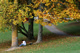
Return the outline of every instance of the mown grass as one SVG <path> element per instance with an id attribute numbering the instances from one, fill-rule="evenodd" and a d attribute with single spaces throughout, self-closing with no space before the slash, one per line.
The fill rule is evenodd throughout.
<path id="1" fill-rule="evenodd" d="M 79 42 L 80 38 L 80 37 L 76 37 L 72 38 L 73 37 L 67 37 L 69 38 L 65 38 L 65 40 L 63 39 L 62 41 L 61 39 L 49 42 L 50 44 L 51 42 L 50 46 L 49 46 L 44 49 L 39 49 L 35 51 L 34 49 L 34 51 L 30 51 L 27 53 L 32 53 L 30 52 L 37 53 L 80 53 L 80 40 Z M 75 39 L 77 38 L 76 42 L 72 39 L 76 38 Z M 23 53 L 25 53 L 24 51 Z M 69 40 L 69 41 L 68 42 L 68 40 Z M 55 43 L 55 44 L 54 45 L 54 43 Z M 52 44 L 53 44 L 53 45 L 52 46 Z"/>
<path id="2" fill-rule="evenodd" d="M 50 40 L 39 44 L 26 46 L 21 48 L 22 49 L 12 50 L 14 51 L 3 52 L 6 53 L 79 53 L 80 51 L 80 37 L 68 37 L 60 38 L 60 37 L 57 39 L 51 40 L 53 39 Z M 57 37 L 58 37 L 58 36 L 57 35 Z"/>
<path id="3" fill-rule="evenodd" d="M 76 22 L 74 19 L 74 21 L 70 21 L 65 23 L 63 22 L 64 23 L 59 23 L 56 27 L 61 30 L 69 34 L 78 35 L 80 35 L 80 22 Z"/>
<path id="4" fill-rule="evenodd" d="M 36 45 L 27 45 L 27 46 L 21 48 L 21 49 L 13 50 L 13 51 L 6 52 L 4 51 L 2 53 L 80 53 L 80 37 L 67 37 L 67 36 L 57 36 L 58 35 L 50 34 L 51 32 L 48 31 L 47 29 L 44 28 L 44 32 L 43 33 L 44 33 L 44 35 L 48 35 L 48 37 L 47 37 L 47 41 L 45 40 L 46 36 L 44 37 L 44 39 L 43 39 L 43 43 L 37 44 Z M 79 34 L 79 32 L 77 30 L 79 29 L 78 27 L 79 27 L 79 25 L 76 25 L 74 26 L 74 25 L 72 25 L 71 26 L 69 24 L 72 23 L 72 21 L 69 21 L 68 23 L 61 23 L 61 24 L 57 25 L 58 28 L 68 33 L 70 33 L 70 34 Z M 38 33 L 38 25 L 36 23 L 34 28 L 35 28 L 34 33 L 36 37 L 37 34 Z M 21 37 L 23 35 L 19 34 L 19 38 L 23 38 Z M 50 36 L 52 35 L 52 37 L 49 37 Z M 73 21 L 74 23 L 75 21 Z M 75 32 L 73 33 L 73 31 Z M 78 27 L 77 26 L 78 26 Z M 27 27 L 26 27 L 27 28 Z M 72 28 L 73 27 L 73 28 Z M 74 29 L 74 30 L 73 30 Z M 76 32 L 77 31 L 77 32 Z"/>

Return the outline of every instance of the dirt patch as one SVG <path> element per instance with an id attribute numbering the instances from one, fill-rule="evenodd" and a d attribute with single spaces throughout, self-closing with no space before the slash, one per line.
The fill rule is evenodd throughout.
<path id="1" fill-rule="evenodd" d="M 23 47 L 14 47 L 10 48 L 4 51 L 12 51 L 17 49 L 21 49 Z"/>

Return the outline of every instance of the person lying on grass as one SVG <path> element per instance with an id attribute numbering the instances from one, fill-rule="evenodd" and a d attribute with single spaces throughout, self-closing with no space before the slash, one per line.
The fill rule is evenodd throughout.
<path id="1" fill-rule="evenodd" d="M 26 46 L 26 41 L 24 40 L 22 40 L 22 42 L 19 46 L 19 47 L 24 46 Z"/>

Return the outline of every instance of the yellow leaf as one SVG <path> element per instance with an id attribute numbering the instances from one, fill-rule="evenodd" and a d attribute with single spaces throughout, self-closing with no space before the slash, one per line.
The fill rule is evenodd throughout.
<path id="1" fill-rule="evenodd" d="M 52 26 L 51 22 L 50 24 L 49 22 L 48 26 Z"/>
<path id="2" fill-rule="evenodd" d="M 45 6 L 49 6 L 50 4 L 51 3 L 46 3 Z"/>

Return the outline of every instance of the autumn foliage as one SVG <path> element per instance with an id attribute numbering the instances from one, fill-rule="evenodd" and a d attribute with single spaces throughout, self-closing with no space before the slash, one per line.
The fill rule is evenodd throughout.
<path id="1" fill-rule="evenodd" d="M 47 25 L 51 26 L 52 22 L 53 24 L 57 24 L 59 22 L 60 23 L 69 21 L 63 18 L 70 18 L 70 20 L 76 19 L 80 19 L 80 11 L 77 6 L 74 2 L 74 0 L 64 0 L 67 2 L 63 2 L 60 0 L 31 0 L 33 1 L 29 4 L 25 3 L 23 5 L 19 4 L 20 5 L 14 5 L 13 2 L 9 2 L 8 0 L 5 0 L 1 2 L 0 0 L 0 10 L 1 8 L 0 13 L 0 29 L 9 28 L 11 28 L 12 25 L 16 25 L 19 24 L 20 26 L 21 23 L 26 21 L 26 18 L 28 21 L 28 18 L 33 18 L 33 13 L 35 17 L 37 17 L 39 18 L 34 20 L 36 24 L 37 23 L 38 23 L 44 26 Z M 47 19 L 48 20 L 46 21 L 43 20 Z M 51 22 L 49 23 L 50 22 L 46 22 L 49 21 Z M 41 9 L 40 7 L 41 4 Z"/>

